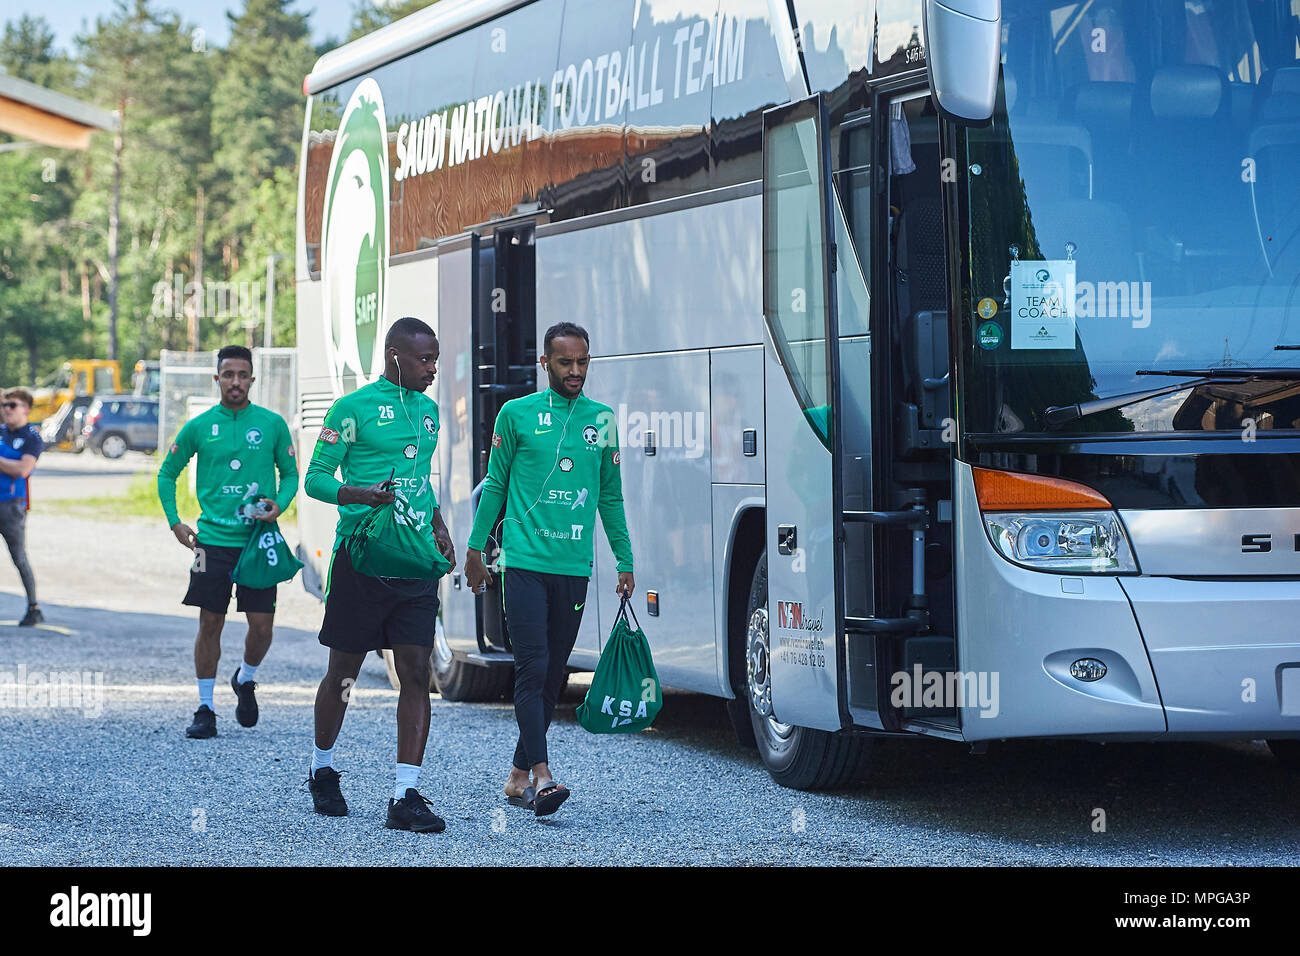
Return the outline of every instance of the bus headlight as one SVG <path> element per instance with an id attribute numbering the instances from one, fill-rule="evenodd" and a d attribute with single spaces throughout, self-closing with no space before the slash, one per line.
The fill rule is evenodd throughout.
<path id="1" fill-rule="evenodd" d="M 1012 562 L 1035 570 L 1103 574 L 1133 573 L 1138 570 L 1128 539 L 1114 512 L 1078 514 L 1053 513 L 995 513 L 983 515 L 991 541 L 1003 556 Z"/>

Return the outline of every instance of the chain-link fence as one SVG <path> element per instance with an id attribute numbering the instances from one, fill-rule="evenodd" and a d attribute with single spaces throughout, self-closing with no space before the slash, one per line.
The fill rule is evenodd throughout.
<path id="1" fill-rule="evenodd" d="M 164 350 L 160 354 L 159 449 L 167 450 L 184 422 L 220 401 L 220 391 L 213 377 L 216 371 L 216 351 L 189 352 Z M 250 400 L 278 414 L 286 420 L 292 431 L 297 412 L 296 348 L 256 348 L 252 350 L 255 382 L 250 392 Z"/>

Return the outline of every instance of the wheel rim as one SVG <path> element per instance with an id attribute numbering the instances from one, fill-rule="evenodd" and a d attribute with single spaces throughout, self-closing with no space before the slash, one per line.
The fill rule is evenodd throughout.
<path id="1" fill-rule="evenodd" d="M 125 452 L 125 443 L 119 436 L 110 436 L 104 440 L 102 447 L 106 454 L 110 457 L 119 457 Z"/>
<path id="2" fill-rule="evenodd" d="M 747 680 L 751 706 L 755 712 L 766 721 L 770 733 L 779 738 L 788 737 L 792 729 L 791 725 L 780 722 L 773 715 L 771 684 L 770 653 L 768 630 L 768 615 L 765 606 L 752 611 L 747 630 L 746 664 Z"/>
<path id="3" fill-rule="evenodd" d="M 441 628 L 435 626 L 434 653 L 435 665 L 439 671 L 444 671 L 450 666 L 453 655 Z"/>

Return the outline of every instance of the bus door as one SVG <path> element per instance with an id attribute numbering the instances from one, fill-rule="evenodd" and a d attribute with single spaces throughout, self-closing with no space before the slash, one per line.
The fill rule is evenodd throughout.
<path id="1" fill-rule="evenodd" d="M 834 240 L 825 101 L 818 95 L 764 113 L 763 252 L 763 293 L 765 324 L 766 548 L 768 572 L 767 647 L 749 647 L 748 667 L 770 672 L 770 702 L 755 700 L 754 707 L 771 706 L 764 716 L 781 724 L 836 731 L 848 724 L 843 594 L 842 485 L 838 471 L 841 412 L 836 401 L 838 373 L 836 290 L 830 265 Z"/>
<path id="2" fill-rule="evenodd" d="M 504 401 L 534 392 L 536 380 L 534 224 L 530 221 L 499 226 L 486 237 L 475 230 L 440 244 L 438 255 L 438 306 L 441 353 L 438 396 L 443 423 L 440 450 L 444 489 L 441 505 L 454 538 L 463 543 L 473 522 L 480 486 L 485 476 L 496 415 Z M 474 597 L 465 585 L 463 571 L 458 568 L 444 597 L 443 615 L 445 636 L 451 649 L 477 663 L 509 648 L 501 601 L 499 574 L 486 595 Z M 490 538 L 483 554 L 490 565 L 497 554 L 499 542 Z"/>
<path id="3" fill-rule="evenodd" d="M 529 221 L 496 228 L 491 237 L 477 241 L 476 248 L 472 355 L 474 399 L 471 403 L 473 446 L 472 452 L 473 500 L 477 506 L 477 492 L 486 476 L 495 421 L 504 402 L 536 392 L 537 370 L 535 223 Z M 480 631 L 492 647 L 510 650 L 509 639 L 504 618 L 500 574 L 493 574 L 493 585 L 478 599 Z M 485 560 L 490 564 L 498 554 L 500 541 L 498 530 L 485 548 Z"/>

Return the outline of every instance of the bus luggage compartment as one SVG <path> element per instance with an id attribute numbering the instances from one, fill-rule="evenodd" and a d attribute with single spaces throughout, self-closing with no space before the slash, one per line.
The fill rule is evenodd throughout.
<path id="1" fill-rule="evenodd" d="M 1300 581 L 1185 578 L 1146 576 L 1119 580 L 1129 597 L 1146 645 L 1165 710 L 1169 735 L 1240 737 L 1272 736 L 1285 731 L 1300 734 L 1300 596 Z"/>

